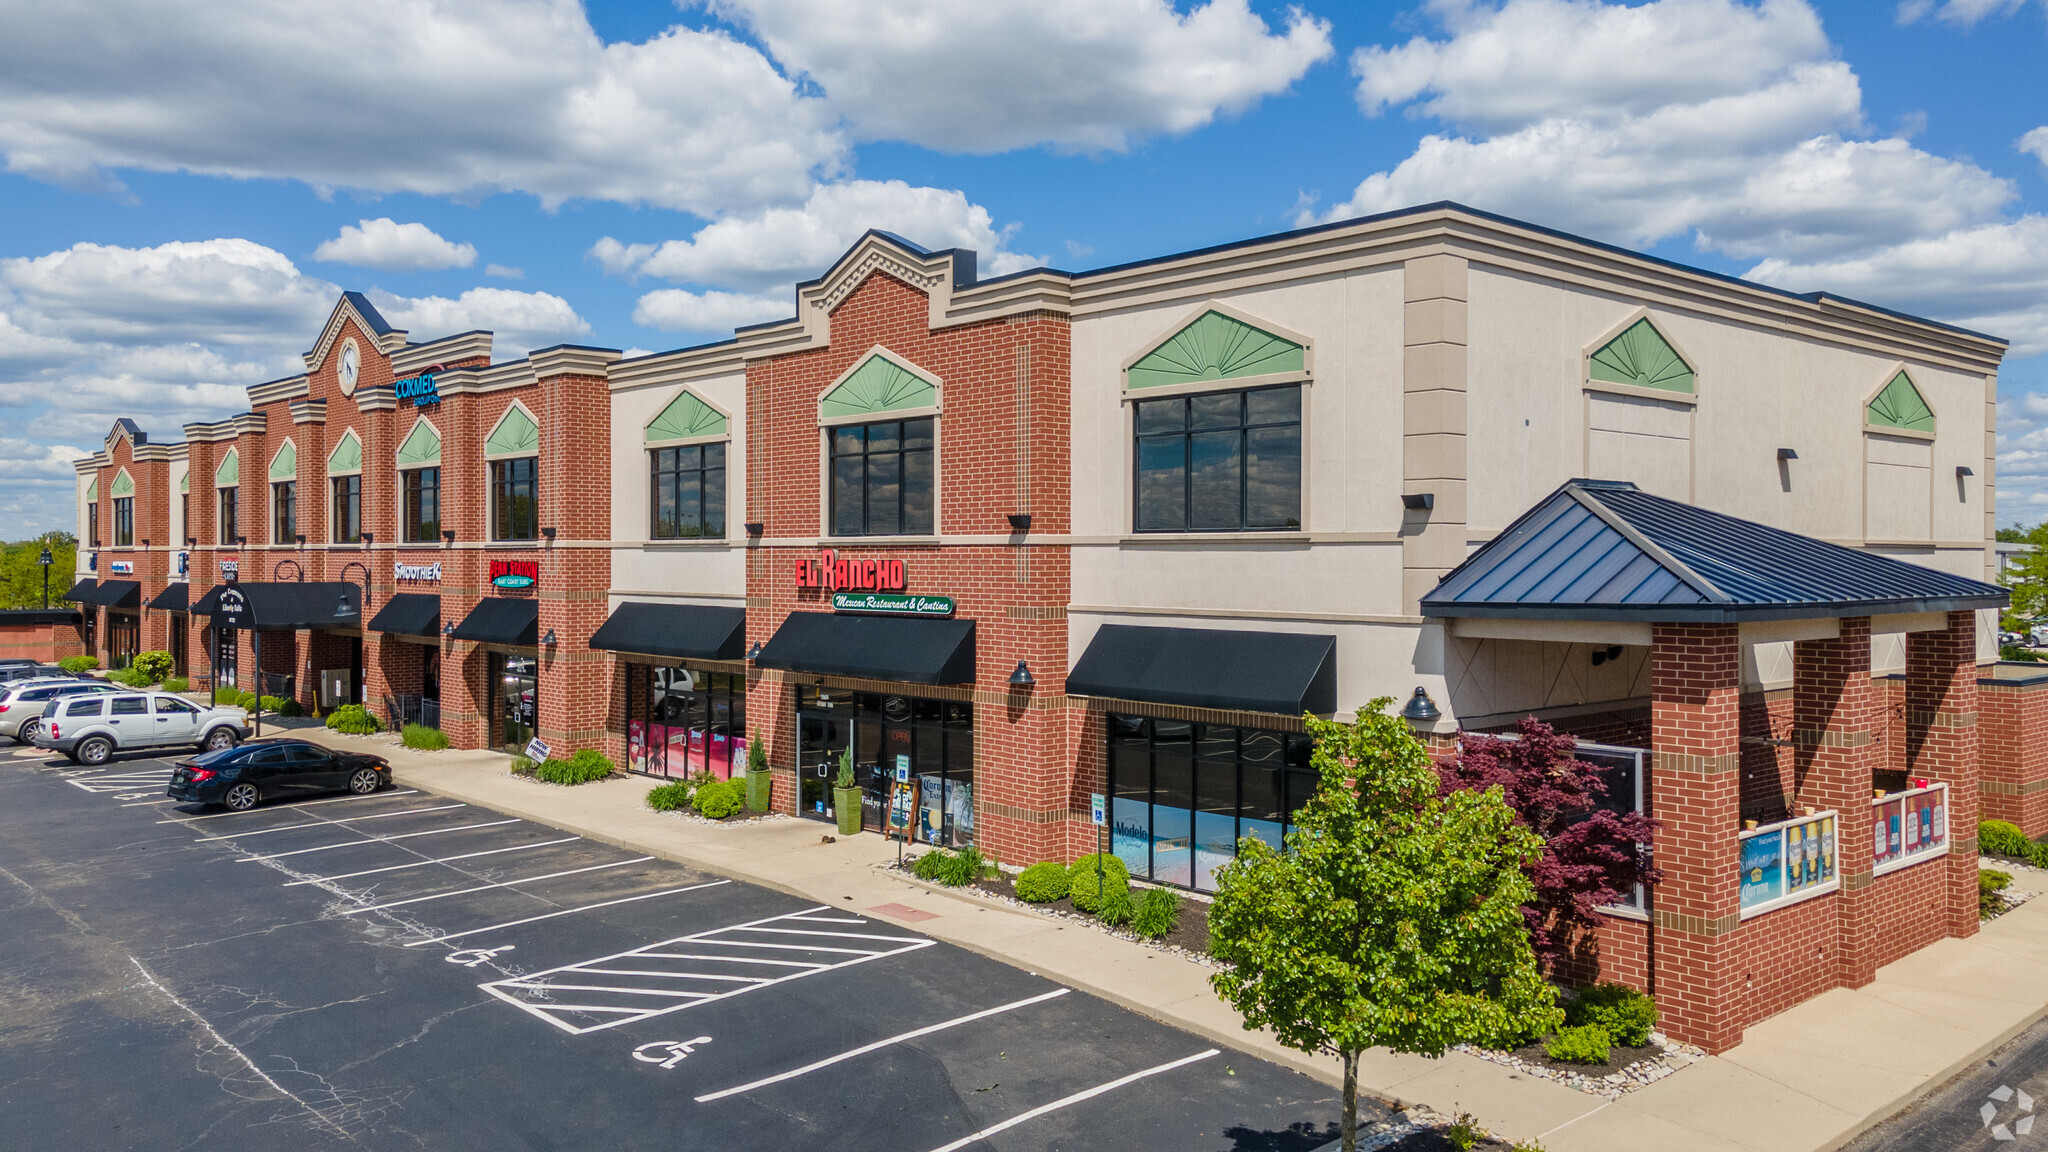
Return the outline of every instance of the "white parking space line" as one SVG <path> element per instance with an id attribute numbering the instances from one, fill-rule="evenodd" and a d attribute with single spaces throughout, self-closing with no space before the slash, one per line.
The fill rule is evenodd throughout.
<path id="1" fill-rule="evenodd" d="M 418 860 L 402 864 L 387 866 L 331 876 L 297 880 L 286 883 L 287 887 L 330 882 L 431 865 L 569 843 L 581 839 L 575 835 L 557 839 L 462 854 L 442 858 Z"/>
<path id="2" fill-rule="evenodd" d="M 126 803 L 119 805 L 123 807 L 148 806 L 154 806 L 181 802 L 170 799 L 160 799 L 162 800 L 143 801 Z"/>
<path id="3" fill-rule="evenodd" d="M 352 915 L 436 900 L 442 898 L 476 893 L 498 888 L 507 888 L 571 875 L 615 868 L 651 860 L 654 856 L 643 856 L 637 858 L 506 881 L 485 884 L 480 886 L 394 901 L 346 910 L 342 915 Z"/>
<path id="4" fill-rule="evenodd" d="M 417 790 L 403 789 L 360 796 L 351 795 L 322 800 L 300 802 L 239 812 L 223 812 L 191 817 L 161 820 L 159 824 L 180 824 L 231 817 L 287 812 L 302 808 L 332 803 L 391 798 L 409 795 L 418 795 Z"/>
<path id="5" fill-rule="evenodd" d="M 830 910 L 824 905 L 807 910 L 711 930 L 536 973 L 479 984 L 480 989 L 574 1035 L 611 1028 L 837 969 L 930 947 L 937 941 L 914 937 L 811 930 L 797 925 L 845 920 L 813 921 L 807 914 Z M 729 971 L 709 972 L 693 966 L 658 963 L 668 959 L 730 963 L 762 962 L 744 954 L 745 949 L 795 950 L 851 957 L 778 975 L 750 976 Z M 869 940 L 882 946 L 865 949 L 823 944 L 771 943 L 748 938 L 749 933 Z M 736 949 L 731 953 L 716 951 L 701 959 L 695 953 L 666 951 L 682 944 Z M 556 989 L 603 993 L 599 996 L 580 995 L 573 1006 L 551 999 Z M 716 991 L 690 987 L 690 981 L 741 986 Z M 615 1017 L 590 1023 L 575 1016 L 600 1010 Z M 680 1002 L 651 1005 L 633 998 L 659 997 Z M 583 980 L 600 975 L 612 977 L 592 984 Z M 863 926 L 886 927 L 860 920 Z M 614 967 L 621 960 L 633 967 Z"/>
<path id="6" fill-rule="evenodd" d="M 419 837 L 519 823 L 517 817 L 503 820 L 409 833 L 386 837 L 367 837 L 363 839 L 268 855 L 243 857 L 236 863 L 259 862 L 367 844 L 387 843 Z"/>
<path id="7" fill-rule="evenodd" d="M 202 843 L 240 839 L 269 833 L 314 828 L 335 827 L 351 823 L 412 814 L 450 810 L 468 806 L 462 802 L 437 806 L 403 810 L 335 820 L 319 819 L 300 824 L 275 827 L 248 832 L 197 838 L 193 843 Z"/>
<path id="8" fill-rule="evenodd" d="M 1220 1054 L 1220 1050 L 1212 1048 L 1200 1053 L 1134 1073 L 1040 1106 L 933 1150 L 933 1152 L 956 1152 L 984 1139 L 1035 1118 L 1106 1093 L 1139 1080 L 1180 1068 Z"/>
<path id="9" fill-rule="evenodd" d="M 408 948 L 421 946 L 499 930 L 586 911 L 668 895 L 699 890 L 731 883 L 730 879 L 664 890 L 587 905 L 495 925 L 446 934 L 406 944 Z"/>
<path id="10" fill-rule="evenodd" d="M 780 1074 L 719 1091 L 695 1097 L 698 1103 L 709 1102 L 799 1077 L 814 1071 L 894 1045 L 1022 1008 L 1045 1002 L 1068 994 L 1072 989 L 1059 988 L 1050 992 L 984 1010 L 900 1034 L 847 1051 Z"/>
<path id="11" fill-rule="evenodd" d="M 90 793 L 111 793 L 163 788 L 169 785 L 172 769 L 161 769 L 99 774 L 83 779 L 70 779 L 65 782 Z"/>

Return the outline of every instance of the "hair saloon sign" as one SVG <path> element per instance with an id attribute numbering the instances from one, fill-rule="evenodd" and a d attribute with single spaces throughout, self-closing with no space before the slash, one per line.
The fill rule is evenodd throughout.
<path id="1" fill-rule="evenodd" d="M 829 590 L 903 591 L 907 585 L 905 561 L 882 558 L 866 558 L 845 556 L 832 549 L 823 549 L 816 558 L 797 560 L 795 568 L 796 587 Z"/>

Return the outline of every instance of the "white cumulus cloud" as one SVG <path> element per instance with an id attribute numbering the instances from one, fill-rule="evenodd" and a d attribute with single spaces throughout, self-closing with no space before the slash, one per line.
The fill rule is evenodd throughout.
<path id="1" fill-rule="evenodd" d="M 337 236 L 320 244 L 312 254 L 316 260 L 368 267 L 391 272 L 435 271 L 472 266 L 478 252 L 472 244 L 450 242 L 422 223 L 412 222 L 400 224 L 388 217 L 361 220 L 358 225 L 344 225 Z"/>
<path id="2" fill-rule="evenodd" d="M 2026 6 L 2028 0 L 1901 0 L 1897 9 L 1897 19 L 1900 24 L 1911 24 L 1930 17 L 1967 28 L 1991 17 L 2012 15 Z"/>
<path id="3" fill-rule="evenodd" d="M 712 334 L 726 333 L 736 328 L 791 316 L 794 312 L 792 294 L 785 291 L 750 294 L 711 290 L 696 292 L 680 289 L 660 289 L 641 295 L 633 314 L 634 323 L 657 330 Z"/>
<path id="4" fill-rule="evenodd" d="M 1182 13 L 1166 0 L 887 0 L 856 4 L 835 0 L 714 0 L 714 9 L 751 27 L 788 71 L 810 77 L 861 138 L 903 140 L 946 151 L 984 153 L 1042 144 L 1073 151 L 1115 151 L 1142 137 L 1191 131 L 1284 91 L 1331 52 L 1329 23 L 1294 9 L 1279 32 L 1250 10 L 1245 0 L 1207 0 Z"/>
<path id="5" fill-rule="evenodd" d="M 365 294 L 392 325 L 407 330 L 417 339 L 478 329 L 494 331 L 494 355 L 503 358 L 503 353 L 520 354 L 530 349 L 567 341 L 588 333 L 592 328 L 564 298 L 546 292 L 525 292 L 499 288 L 480 287 L 467 290 L 454 299 L 438 296 L 409 298 L 374 289 Z"/>

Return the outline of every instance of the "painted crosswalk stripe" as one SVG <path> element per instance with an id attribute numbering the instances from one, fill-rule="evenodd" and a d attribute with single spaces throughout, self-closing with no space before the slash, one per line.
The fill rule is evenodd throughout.
<path id="1" fill-rule="evenodd" d="M 480 928 L 445 934 L 405 944 L 408 948 L 443 942 L 483 933 L 491 932 L 572 914 L 669 895 L 699 890 L 731 883 L 730 879 L 669 889 L 601 902 Z"/>
<path id="2" fill-rule="evenodd" d="M 1059 988 L 1052 991 L 903 1033 L 844 1052 L 780 1074 L 719 1091 L 695 1097 L 696 1102 L 704 1103 L 747 1092 L 802 1076 L 814 1071 L 894 1045 L 1067 995 L 1072 989 Z"/>
<path id="3" fill-rule="evenodd" d="M 318 819 L 304 823 L 261 829 L 255 831 L 197 838 L 193 843 L 202 843 L 241 839 L 270 833 L 315 828 L 335 827 L 364 821 L 429 812 L 444 811 L 468 806 L 462 802 L 443 805 L 381 813 L 338 820 Z"/>
<path id="4" fill-rule="evenodd" d="M 790 981 L 930 947 L 936 940 L 894 934 L 847 932 L 812 925 L 846 924 L 840 917 L 811 919 L 812 914 L 834 910 L 820 905 L 807 910 L 709 930 L 549 970 L 480 984 L 480 989 L 570 1034 L 581 1034 L 624 1025 Z M 792 971 L 749 973 L 748 964 L 796 969 Z M 556 991 L 575 991 L 574 1003 L 562 1003 Z M 857 926 L 884 929 L 891 926 L 857 919 Z M 788 953 L 809 954 L 810 960 L 793 960 Z"/>
<path id="5" fill-rule="evenodd" d="M 180 824 L 231 817 L 268 814 L 333 803 L 385 799 L 419 794 L 417 790 L 403 789 L 360 796 L 352 795 L 238 812 L 223 812 L 189 817 L 160 820 L 158 824 Z"/>
<path id="6" fill-rule="evenodd" d="M 632 859 L 482 885 L 474 887 L 398 900 L 346 910 L 343 915 L 352 915 L 436 900 L 443 898 L 476 893 L 498 888 L 505 888 L 594 871 L 605 870 L 653 860 L 654 856 L 644 856 Z"/>
<path id="7" fill-rule="evenodd" d="M 933 1152 L 956 1152 L 989 1137 L 1038 1117 L 1106 1093 L 1139 1080 L 1163 1073 L 1216 1056 L 1221 1051 L 1213 1048 L 1196 1054 L 1134 1073 L 1040 1106 L 933 1150 Z"/>
<path id="8" fill-rule="evenodd" d="M 358 877 L 501 854 L 569 843 L 580 840 L 576 835 L 557 839 L 461 854 L 441 858 L 417 860 L 406 863 L 363 870 L 331 876 L 310 878 L 291 881 L 283 885 L 288 887 L 331 882 Z"/>
<path id="9" fill-rule="evenodd" d="M 237 863 L 260 862 L 368 844 L 386 843 L 426 836 L 499 826 L 521 822 L 516 817 L 503 820 L 409 833 L 386 837 L 368 837 L 357 840 L 268 855 L 242 857 Z"/>

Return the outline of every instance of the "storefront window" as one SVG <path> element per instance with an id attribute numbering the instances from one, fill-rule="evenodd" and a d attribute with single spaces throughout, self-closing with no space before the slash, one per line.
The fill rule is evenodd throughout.
<path id="1" fill-rule="evenodd" d="M 234 543 L 240 535 L 238 523 L 238 489 L 231 487 L 219 490 L 219 524 L 216 539 L 217 544 L 226 545 Z"/>
<path id="2" fill-rule="evenodd" d="M 634 771 L 683 779 L 706 771 L 723 780 L 745 773 L 748 735 L 745 710 L 746 681 L 743 674 L 670 667 L 631 665 L 628 723 L 628 767 Z"/>
<path id="3" fill-rule="evenodd" d="M 973 735 L 972 703 L 889 694 L 798 689 L 800 807 L 806 816 L 830 815 L 839 751 L 852 743 L 856 781 L 863 790 L 863 826 L 880 831 L 890 794 L 901 772 L 912 793 L 912 835 L 916 842 L 956 847 L 975 842 Z"/>
<path id="4" fill-rule="evenodd" d="M 361 476 L 338 476 L 332 479 L 333 495 L 333 538 L 336 543 L 361 543 Z"/>
<path id="5" fill-rule="evenodd" d="M 286 481 L 273 484 L 274 528 L 272 544 L 288 544 L 293 542 L 296 536 L 296 482 Z"/>
<path id="6" fill-rule="evenodd" d="M 114 510 L 114 546 L 119 547 L 132 547 L 134 538 L 133 527 L 133 497 L 122 497 L 113 500 Z"/>
<path id="7" fill-rule="evenodd" d="M 493 461 L 490 465 L 491 484 L 492 538 L 496 540 L 532 540 L 537 538 L 536 479 L 538 458 L 525 457 Z"/>
<path id="8" fill-rule="evenodd" d="M 87 539 L 91 547 L 96 548 L 100 546 L 99 518 L 99 506 L 97 502 L 87 504 L 88 522 Z"/>
<path id="9" fill-rule="evenodd" d="M 829 428 L 832 534 L 844 536 L 885 535 L 930 535 L 934 530 L 933 495 L 934 419 L 928 418 Z"/>
<path id="10" fill-rule="evenodd" d="M 725 481 L 726 445 L 719 443 L 660 449 L 650 452 L 653 520 L 650 533 L 654 539 L 721 537 L 725 535 Z"/>
<path id="11" fill-rule="evenodd" d="M 1118 714 L 1107 715 L 1111 850 L 1124 861 L 1133 876 L 1213 892 L 1216 871 L 1235 857 L 1239 839 L 1253 836 L 1279 848 L 1292 815 L 1314 793 L 1315 775 L 1310 765 L 1311 738 L 1302 734 Z"/>
<path id="12" fill-rule="evenodd" d="M 1138 402 L 1135 414 L 1135 530 L 1142 532 L 1278 530 L 1300 528 L 1301 482 L 1301 387 L 1297 385 L 1237 392 L 1214 393 Z"/>
<path id="13" fill-rule="evenodd" d="M 433 542 L 439 538 L 439 490 L 440 468 L 416 468 L 402 473 L 404 489 L 403 502 L 403 528 L 405 541 L 414 543 Z"/>

